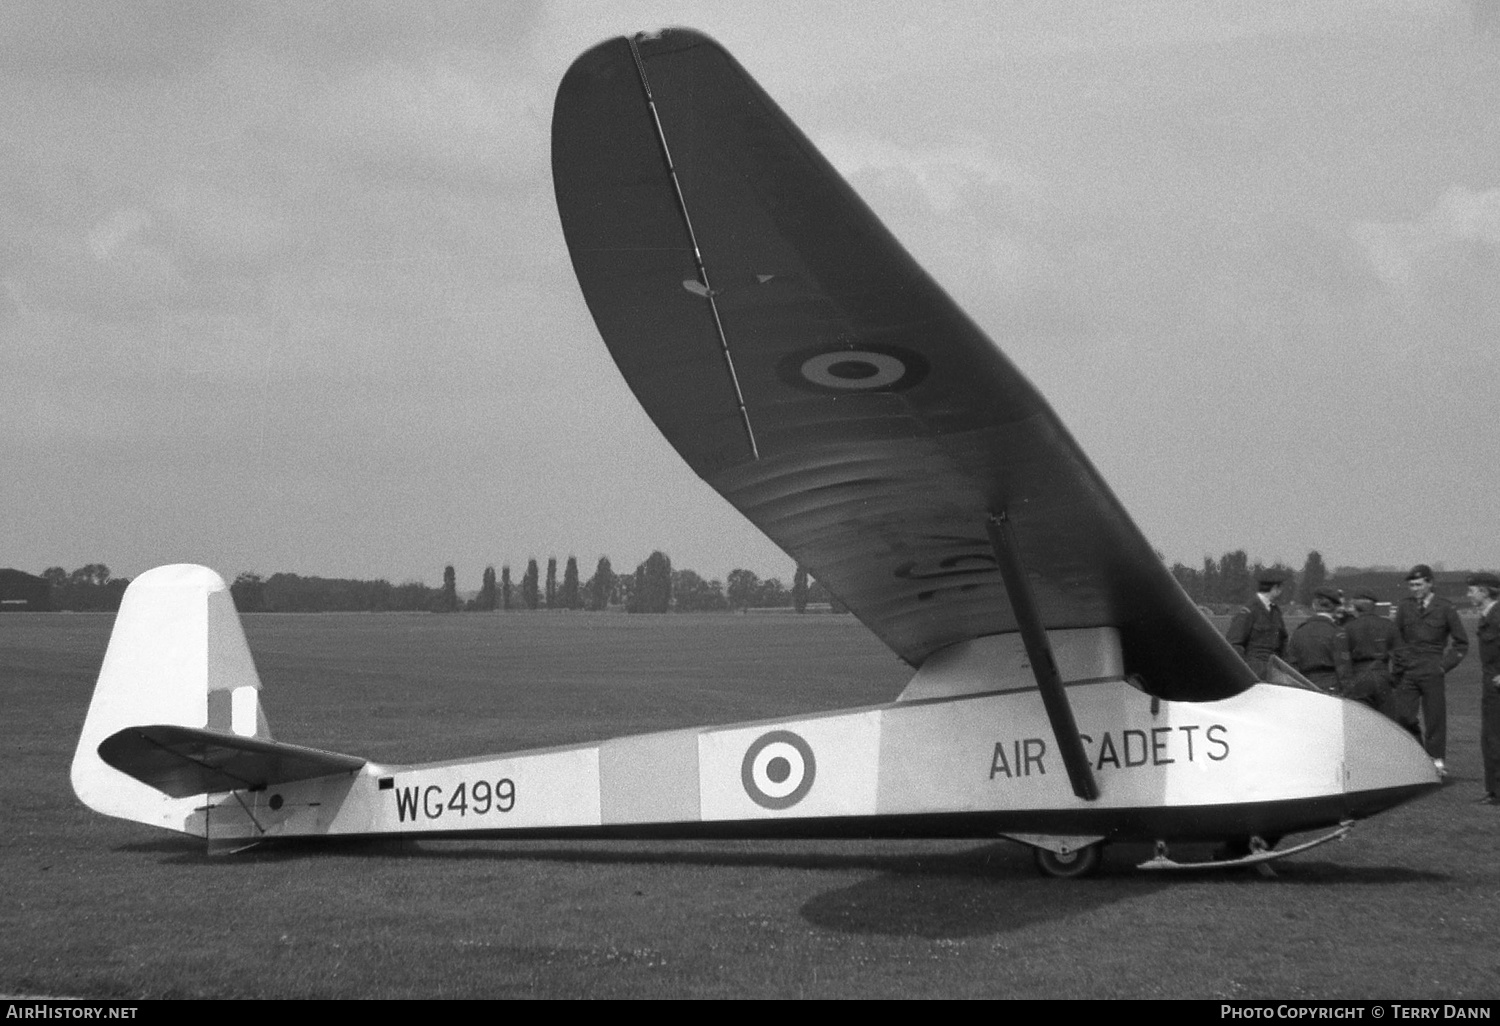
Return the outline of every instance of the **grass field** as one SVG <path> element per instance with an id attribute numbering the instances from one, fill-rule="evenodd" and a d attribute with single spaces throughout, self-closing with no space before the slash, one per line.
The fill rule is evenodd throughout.
<path id="1" fill-rule="evenodd" d="M 0 617 L 0 691 L 4 770 L 0 778 L 0 993 L 125 997 L 869 997 L 1500 998 L 1500 810 L 1471 804 L 1479 795 L 1477 667 L 1473 655 L 1450 679 L 1450 763 L 1458 779 L 1440 793 L 1358 826 L 1348 840 L 1278 863 L 1278 881 L 1247 873 L 1164 877 L 1131 868 L 1151 853 L 1141 845 L 1111 847 L 1101 876 L 1073 882 L 1039 879 L 1024 848 L 1004 842 L 395 842 L 270 849 L 208 858 L 200 842 L 93 815 L 72 798 L 67 769 L 112 622 L 107 615 L 19 614 Z M 449 758 L 704 723 L 753 719 L 892 699 L 910 672 L 849 616 L 358 615 L 250 616 L 245 622 L 277 738 L 392 761 Z"/>

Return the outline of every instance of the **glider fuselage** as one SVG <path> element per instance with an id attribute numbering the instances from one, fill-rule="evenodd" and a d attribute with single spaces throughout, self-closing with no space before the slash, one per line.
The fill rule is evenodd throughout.
<path id="1" fill-rule="evenodd" d="M 1363 705 L 1291 687 L 1263 684 L 1226 701 L 1189 703 L 1155 700 L 1116 675 L 1074 680 L 1066 688 L 1101 796 L 1089 802 L 1071 792 L 1038 691 L 1018 679 L 1011 688 L 996 686 L 1013 638 L 979 638 L 933 660 L 895 703 L 770 721 L 689 729 L 475 759 L 400 766 L 369 764 L 355 771 L 175 804 L 173 828 L 218 841 L 253 841 L 307 836 L 512 837 L 989 837 L 1006 834 L 1041 834 L 1113 840 L 1202 839 L 1284 835 L 1372 815 L 1438 785 L 1431 762 L 1405 732 Z"/>

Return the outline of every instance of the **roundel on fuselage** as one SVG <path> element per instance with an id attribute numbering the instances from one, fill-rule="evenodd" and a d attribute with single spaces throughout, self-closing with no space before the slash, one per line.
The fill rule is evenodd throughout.
<path id="1" fill-rule="evenodd" d="M 816 760 L 810 745 L 798 734 L 785 730 L 775 730 L 762 735 L 749 746 L 742 762 L 742 783 L 748 796 L 760 806 L 774 810 L 783 810 L 797 804 L 810 790 L 816 777 Z"/>

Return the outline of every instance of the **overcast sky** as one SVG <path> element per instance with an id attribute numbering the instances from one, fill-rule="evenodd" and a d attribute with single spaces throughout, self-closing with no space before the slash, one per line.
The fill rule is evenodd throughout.
<path id="1" fill-rule="evenodd" d="M 8 1 L 0 13 L 0 564 L 32 571 L 102 561 L 126 577 L 163 562 L 204 562 L 229 577 L 246 570 L 438 582 L 448 562 L 471 590 L 485 566 L 576 554 L 586 577 L 601 553 L 629 571 L 654 548 L 710 578 L 739 565 L 789 581 L 793 563 L 687 470 L 635 404 L 594 329 L 569 266 L 550 187 L 549 120 L 555 86 L 575 56 L 609 35 L 679 23 L 713 34 L 764 85 L 932 273 L 1045 393 L 1158 550 L 1190 564 L 1233 547 L 1299 566 L 1310 548 L 1338 564 L 1500 566 L 1500 16 L 1471 2 L 843 3 L 261 3 Z"/>

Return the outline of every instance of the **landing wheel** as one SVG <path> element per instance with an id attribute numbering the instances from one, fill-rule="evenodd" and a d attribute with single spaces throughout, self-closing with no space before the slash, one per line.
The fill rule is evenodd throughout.
<path id="1" fill-rule="evenodd" d="M 1102 864 L 1103 842 L 1096 842 L 1065 853 L 1059 853 L 1039 847 L 1033 849 L 1035 862 L 1039 872 L 1048 877 L 1068 879 L 1080 878 L 1094 873 Z"/>

